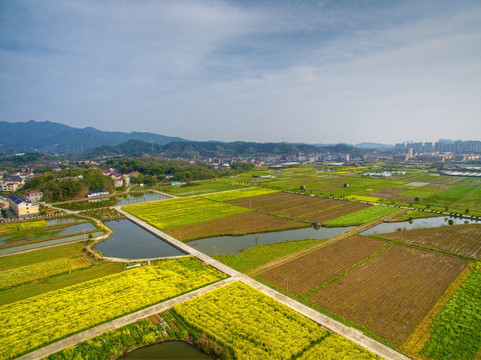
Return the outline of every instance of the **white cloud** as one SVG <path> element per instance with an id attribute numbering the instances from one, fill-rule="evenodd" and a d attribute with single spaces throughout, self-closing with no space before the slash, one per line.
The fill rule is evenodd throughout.
<path id="1" fill-rule="evenodd" d="M 4 45 L 0 49 L 0 89 L 3 99 L 0 103 L 6 121 L 26 121 L 28 117 L 111 130 L 149 131 L 195 139 L 278 141 L 283 138 L 288 141 L 322 142 L 399 141 L 405 139 L 434 140 L 439 137 L 468 137 L 481 130 L 477 115 L 481 112 L 478 96 L 481 79 L 481 55 L 479 51 L 481 28 L 480 16 L 469 2 L 403 2 L 380 6 L 368 1 L 353 9 L 340 2 L 321 1 L 318 7 L 307 1 L 299 3 L 255 2 L 249 7 L 242 2 L 206 1 L 91 1 L 7 2 L 11 9 L 0 16 L 0 39 Z M 450 127 L 453 118 L 461 127 Z"/>

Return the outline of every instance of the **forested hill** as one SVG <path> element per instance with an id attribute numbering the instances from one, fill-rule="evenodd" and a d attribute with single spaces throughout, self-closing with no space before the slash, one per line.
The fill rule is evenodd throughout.
<path id="1" fill-rule="evenodd" d="M 304 154 L 321 153 L 348 153 L 354 156 L 361 155 L 363 151 L 348 145 L 342 144 L 325 146 L 321 146 L 305 144 L 279 143 L 230 142 L 229 143 L 217 142 L 193 142 L 189 141 L 175 142 L 171 142 L 165 145 L 152 144 L 139 140 L 131 140 L 123 144 L 115 146 L 104 146 L 93 149 L 79 156 L 94 158 L 104 156 L 122 156 L 137 157 L 145 154 L 149 155 L 169 157 L 174 158 L 179 157 L 190 158 L 199 156 L 204 157 L 229 157 L 265 155 L 284 155 L 304 153 Z"/>
<path id="2" fill-rule="evenodd" d="M 72 127 L 62 124 L 48 121 L 40 122 L 31 120 L 27 122 L 9 123 L 11 122 L 0 121 L 0 152 L 5 153 L 22 153 L 35 152 L 67 154 L 81 152 L 104 145 L 115 145 L 124 143 L 129 140 L 134 139 L 139 139 L 151 143 L 164 145 L 172 141 L 183 141 L 184 139 L 177 137 L 170 137 L 148 132 L 130 132 L 132 133 L 103 131 L 90 127 L 81 129 Z"/>

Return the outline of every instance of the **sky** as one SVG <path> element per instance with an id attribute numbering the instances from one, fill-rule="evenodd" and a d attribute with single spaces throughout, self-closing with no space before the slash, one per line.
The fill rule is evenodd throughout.
<path id="1" fill-rule="evenodd" d="M 202 141 L 302 142 L 316 144 L 375 142 L 389 144 L 405 141 L 436 141 L 440 139 L 481 140 L 481 0 L 334 0 L 330 1 L 276 0 L 159 0 L 0 0 L 0 121 L 17 122 L 49 120 L 80 128 L 89 126 L 108 131 L 144 131 Z"/>

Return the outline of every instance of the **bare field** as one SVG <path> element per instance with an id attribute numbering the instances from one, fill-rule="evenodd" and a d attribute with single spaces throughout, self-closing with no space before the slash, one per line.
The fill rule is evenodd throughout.
<path id="1" fill-rule="evenodd" d="M 345 239 L 340 240 L 314 251 L 268 270 L 259 275 L 260 278 L 267 281 L 296 295 L 301 295 L 333 278 L 374 253 L 389 245 L 388 243 L 383 241 L 354 235 Z"/>
<path id="2" fill-rule="evenodd" d="M 481 259 L 481 224 L 471 224 L 469 225 L 458 225 L 448 226 L 426 229 L 419 229 L 383 234 L 379 235 L 384 238 L 411 244 L 419 245 L 424 247 L 433 248 L 460 255 Z"/>
<path id="3" fill-rule="evenodd" d="M 288 219 L 268 215 L 256 212 L 248 212 L 237 215 L 176 227 L 164 230 L 168 234 L 182 241 L 185 241 L 202 238 L 225 235 L 235 235 L 264 232 L 307 227 L 307 224 Z"/>
<path id="4" fill-rule="evenodd" d="M 339 200 L 320 198 L 316 197 L 285 193 L 274 193 L 255 197 L 237 200 L 229 202 L 230 204 L 253 209 L 278 215 L 311 222 L 323 222 L 370 207 L 372 205 L 366 204 Z"/>
<path id="5" fill-rule="evenodd" d="M 367 196 L 380 198 L 387 199 L 391 199 L 410 202 L 414 201 L 414 197 L 405 196 L 399 195 L 401 193 L 406 191 L 406 189 L 396 188 L 388 188 L 374 192 L 370 192 L 365 194 Z"/>
<path id="6" fill-rule="evenodd" d="M 318 292 L 309 298 L 312 303 L 328 310 L 366 328 L 373 333 L 399 346 L 405 341 L 451 283 L 467 265 L 468 261 L 445 255 L 396 245 L 327 287 Z"/>

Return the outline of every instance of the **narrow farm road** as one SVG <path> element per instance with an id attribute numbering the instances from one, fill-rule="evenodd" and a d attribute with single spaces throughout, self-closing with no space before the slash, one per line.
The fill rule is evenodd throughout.
<path id="1" fill-rule="evenodd" d="M 182 250 L 196 257 L 202 261 L 223 272 L 231 276 L 231 281 L 238 280 L 255 288 L 303 315 L 327 329 L 345 337 L 357 344 L 367 349 L 386 360 L 408 360 L 408 357 L 385 345 L 367 336 L 358 330 L 343 324 L 267 286 L 236 270 L 231 268 L 220 262 L 192 248 L 169 235 L 164 233 L 147 223 L 122 210 L 119 206 L 115 208 L 129 219 L 142 227 Z M 372 222 L 352 230 L 357 232 L 350 233 L 349 235 L 359 232 L 372 225 L 376 222 Z M 379 222 L 388 217 L 385 217 L 376 221 Z"/>
<path id="2" fill-rule="evenodd" d="M 230 276 L 226 279 L 141 310 L 92 328 L 56 342 L 18 358 L 18 360 L 31 360 L 44 358 L 65 348 L 87 340 L 108 331 L 117 329 L 134 322 L 165 311 L 176 305 L 223 286 L 235 281 L 240 281 L 262 292 L 315 322 L 321 326 L 347 338 L 357 344 L 371 351 L 386 360 L 408 360 L 409 358 L 402 354 L 367 336 L 358 330 L 343 324 L 279 292 L 237 271 L 194 249 L 124 211 L 119 207 L 115 207 L 118 211 L 134 222 L 182 250 Z"/>
<path id="3" fill-rule="evenodd" d="M 290 261 L 297 258 L 301 257 L 318 249 L 346 238 L 359 233 L 383 222 L 395 216 L 406 210 L 402 209 L 396 212 L 377 219 L 366 224 L 361 225 L 344 233 L 342 233 L 320 243 L 307 248 L 293 254 L 287 255 L 281 258 L 272 261 L 249 271 L 246 275 L 252 276 L 256 275 L 271 268 L 275 267 Z"/>

